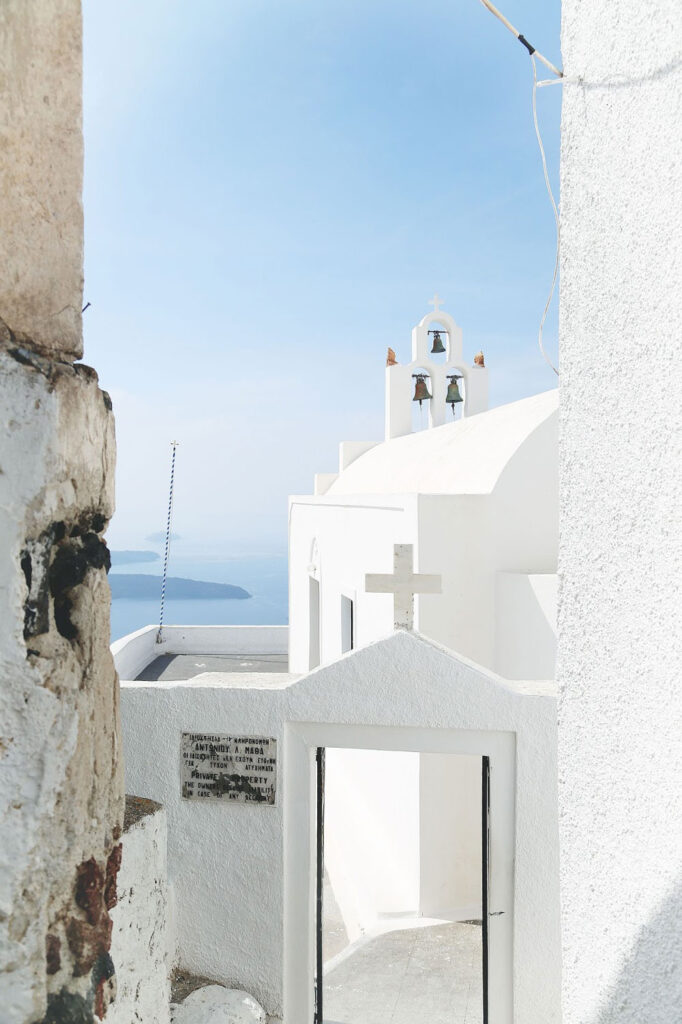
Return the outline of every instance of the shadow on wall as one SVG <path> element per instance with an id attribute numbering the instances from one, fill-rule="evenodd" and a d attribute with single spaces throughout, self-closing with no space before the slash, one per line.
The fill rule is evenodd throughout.
<path id="1" fill-rule="evenodd" d="M 668 1024 L 682 1020 L 682 875 L 650 922 L 643 927 L 630 957 L 596 1019 L 596 1024 Z"/>

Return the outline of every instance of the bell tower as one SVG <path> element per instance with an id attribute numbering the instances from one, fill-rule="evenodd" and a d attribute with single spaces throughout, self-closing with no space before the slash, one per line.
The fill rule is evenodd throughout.
<path id="1" fill-rule="evenodd" d="M 429 304 L 434 306 L 433 312 L 425 315 L 412 331 L 412 360 L 407 364 L 400 364 L 389 359 L 386 369 L 386 401 L 385 440 L 412 433 L 412 405 L 415 382 L 423 401 L 428 402 L 428 428 L 447 423 L 451 403 L 461 404 L 463 418 L 488 410 L 488 371 L 484 365 L 482 354 L 477 355 L 473 364 L 468 366 L 463 360 L 462 347 L 462 330 L 450 315 L 440 309 L 441 300 L 436 294 Z M 436 362 L 432 357 L 445 351 L 445 362 Z M 463 401 L 459 402 L 457 396 L 461 386 L 464 393 Z"/>

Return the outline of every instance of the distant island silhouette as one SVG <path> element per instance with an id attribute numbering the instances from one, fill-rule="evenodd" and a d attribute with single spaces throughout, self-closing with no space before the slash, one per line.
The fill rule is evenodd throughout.
<path id="1" fill-rule="evenodd" d="M 166 539 L 166 535 L 165 531 L 158 531 L 146 536 L 144 540 L 157 543 L 164 543 Z M 179 534 L 171 532 L 170 537 L 170 541 L 182 539 Z"/>
<path id="2" fill-rule="evenodd" d="M 241 587 L 228 584 L 199 581 L 173 577 L 168 577 L 166 587 L 166 600 L 206 599 L 249 599 L 252 595 Z M 161 586 L 161 577 L 156 575 L 111 573 L 109 579 L 113 599 L 159 599 Z"/>
<path id="3" fill-rule="evenodd" d="M 112 565 L 121 565 L 138 563 L 156 561 L 160 559 L 159 553 L 151 550 L 112 550 L 111 555 Z"/>

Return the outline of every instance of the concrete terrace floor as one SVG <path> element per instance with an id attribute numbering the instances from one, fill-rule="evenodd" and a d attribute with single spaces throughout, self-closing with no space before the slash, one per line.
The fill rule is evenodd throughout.
<path id="1" fill-rule="evenodd" d="M 249 673 L 288 673 L 288 656 L 284 654 L 257 654 L 251 655 L 229 654 L 224 655 L 168 654 L 157 657 L 135 678 L 139 681 L 180 681 L 190 679 L 204 673 L 240 674 Z"/>
<path id="2" fill-rule="evenodd" d="M 324 977 L 324 1024 L 482 1024 L 481 926 L 464 923 L 441 923 L 433 925 L 386 932 L 348 950 L 348 955 L 335 957 Z"/>

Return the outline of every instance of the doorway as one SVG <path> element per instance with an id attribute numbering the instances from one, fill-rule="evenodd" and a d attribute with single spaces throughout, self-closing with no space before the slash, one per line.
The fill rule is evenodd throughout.
<path id="1" fill-rule="evenodd" d="M 490 762 L 488 756 L 317 747 L 315 754 L 315 925 L 314 1024 L 378 1024 L 388 1020 L 398 1024 L 488 1024 L 488 896 L 489 882 Z"/>

